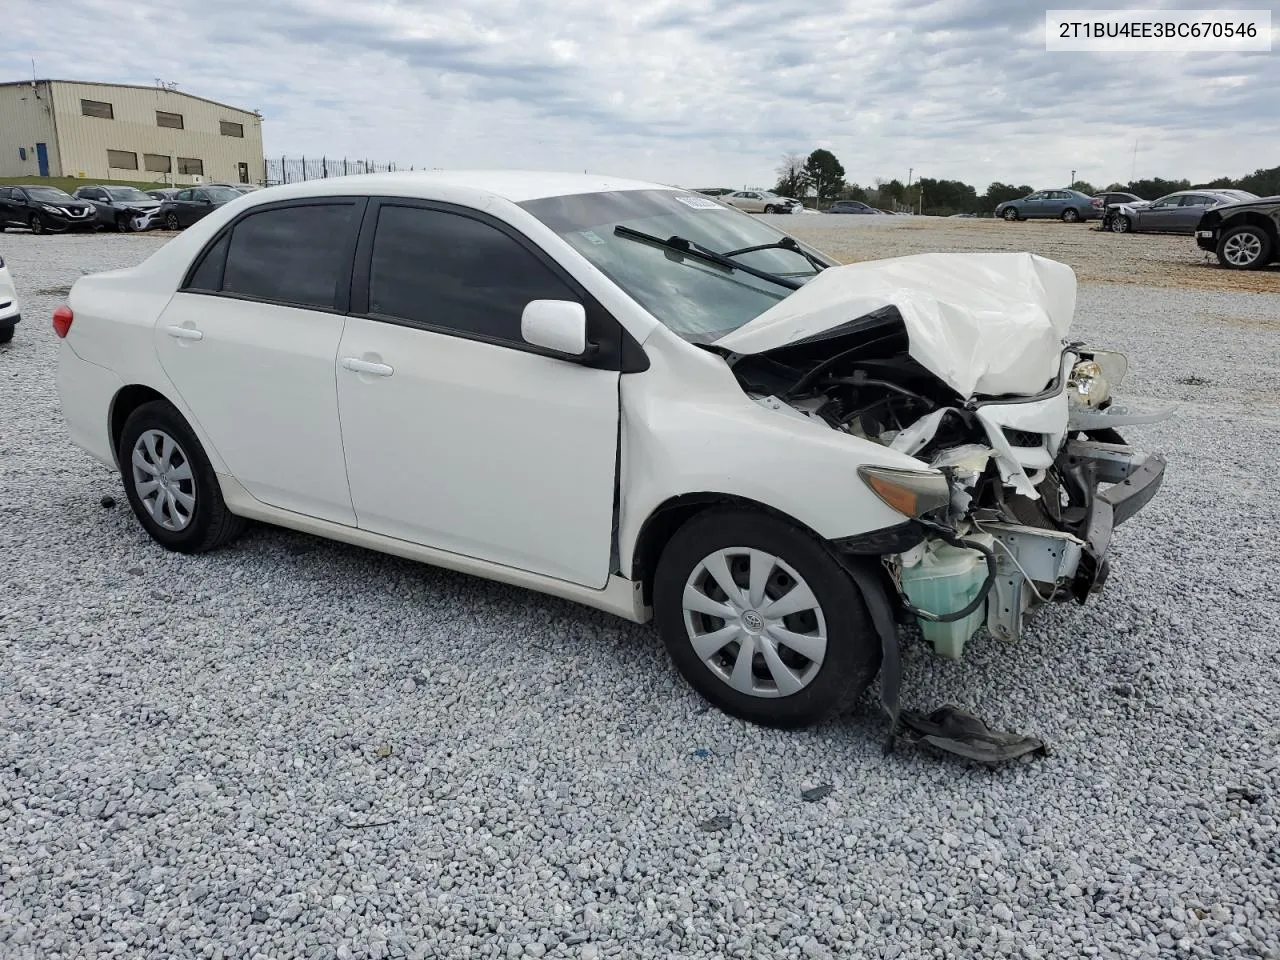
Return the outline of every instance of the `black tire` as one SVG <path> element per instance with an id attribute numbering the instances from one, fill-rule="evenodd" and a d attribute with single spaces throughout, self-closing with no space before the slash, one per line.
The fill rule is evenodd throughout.
<path id="1" fill-rule="evenodd" d="M 181 225 L 175 213 L 170 212 L 165 215 L 164 221 L 166 229 L 173 231 L 177 231 L 181 229 Z"/>
<path id="2" fill-rule="evenodd" d="M 36 235 L 41 235 L 46 233 L 47 229 L 43 223 L 39 216 L 33 214 L 30 218 L 29 223 L 29 227 L 32 233 Z"/>
<path id="3" fill-rule="evenodd" d="M 774 205 L 766 205 L 762 213 L 769 214 L 774 214 L 776 211 Z"/>
<path id="4" fill-rule="evenodd" d="M 1221 236 L 1217 245 L 1216 254 L 1220 264 L 1228 269 L 1245 270 L 1261 269 L 1271 261 L 1273 253 L 1273 240 L 1264 228 L 1251 223 L 1225 230 Z M 1228 250 L 1228 244 L 1234 238 L 1241 238 L 1234 243 L 1240 248 L 1237 252 Z"/>
<path id="5" fill-rule="evenodd" d="M 139 521 L 154 540 L 169 550 L 190 554 L 207 552 L 225 545 L 237 537 L 247 527 L 247 521 L 231 513 L 223 498 L 213 470 L 198 440 L 180 413 L 166 401 L 158 400 L 141 405 L 128 416 L 121 433 L 116 453 L 127 498 Z M 173 440 L 190 468 L 190 480 L 180 482 L 184 492 L 195 498 L 189 521 L 181 530 L 167 529 L 155 520 L 142 501 L 135 478 L 132 453 L 139 440 L 147 431 L 159 431 Z"/>
<path id="6" fill-rule="evenodd" d="M 1118 214 L 1113 218 L 1111 228 L 1113 232 L 1122 233 L 1128 233 L 1132 232 L 1132 222 L 1128 216 L 1122 214 Z"/>
<path id="7" fill-rule="evenodd" d="M 13 339 L 15 331 L 16 324 L 5 324 L 0 327 L 0 344 L 8 343 Z"/>
<path id="8" fill-rule="evenodd" d="M 705 698 L 727 714 L 758 724 L 783 728 L 803 727 L 850 708 L 873 681 L 880 664 L 881 646 L 857 586 L 826 545 L 810 533 L 762 511 L 734 508 L 715 508 L 699 514 L 678 529 L 664 549 L 655 573 L 653 594 L 656 623 L 667 650 L 684 678 Z M 784 647 L 788 655 L 815 668 L 805 685 L 790 695 L 761 696 L 735 690 L 697 654 L 685 622 L 684 598 L 686 585 L 704 559 L 717 551 L 738 547 L 764 551 L 791 567 L 812 591 L 826 626 L 827 644 L 819 665 Z M 785 594 L 788 575 L 778 567 L 770 581 L 771 588 Z M 752 658 L 754 677 L 761 679 L 768 670 L 761 653 Z M 731 659 L 740 648 L 733 640 L 720 651 Z M 717 618 L 690 614 L 709 621 L 704 630 L 716 630 Z M 745 587 L 745 572 L 734 571 L 735 583 Z M 787 629 L 803 629 L 788 619 Z"/>
<path id="9" fill-rule="evenodd" d="M 1005 209 L 1001 216 L 1007 222 L 1016 222 L 1021 219 L 1016 208 L 1009 207 Z"/>
<path id="10" fill-rule="evenodd" d="M 130 220 L 127 216 L 117 217 L 114 224 L 116 232 L 125 233 L 131 231 Z"/>
<path id="11" fill-rule="evenodd" d="M 1062 212 L 1061 219 L 1067 223 L 1075 223 L 1080 221 L 1081 217 L 1077 210 L 1069 207 Z"/>

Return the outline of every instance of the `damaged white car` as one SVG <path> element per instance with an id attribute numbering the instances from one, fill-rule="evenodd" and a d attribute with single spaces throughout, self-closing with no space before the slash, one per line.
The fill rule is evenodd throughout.
<path id="1" fill-rule="evenodd" d="M 72 439 L 119 472 L 138 520 L 163 547 L 193 553 L 227 544 L 252 518 L 576 600 L 640 622 L 652 618 L 687 681 L 728 713 L 781 727 L 812 722 L 854 701 L 884 668 L 882 699 L 897 715 L 897 620 L 917 618 L 938 652 L 954 658 L 981 625 L 1003 640 L 1017 639 L 1026 613 L 1039 602 L 1087 599 L 1106 579 L 1110 531 L 1151 499 L 1162 480 L 1163 460 L 1128 448 L 1115 429 L 1160 415 L 1124 413 L 1110 397 L 1126 371 L 1123 357 L 1069 342 L 1076 280 L 1067 266 L 1024 254 L 931 255 L 842 266 L 764 224 L 699 195 L 657 185 L 595 177 L 518 172 L 375 175 L 300 183 L 242 197 L 220 208 L 133 269 L 81 278 L 54 319 L 61 340 L 59 390 Z M 377 591 L 374 581 L 338 588 Z"/>

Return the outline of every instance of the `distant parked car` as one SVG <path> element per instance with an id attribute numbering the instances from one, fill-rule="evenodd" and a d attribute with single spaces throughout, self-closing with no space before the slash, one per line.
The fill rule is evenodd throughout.
<path id="1" fill-rule="evenodd" d="M 163 203 L 161 209 L 161 219 L 165 228 L 172 230 L 184 229 L 225 204 L 244 196 L 240 192 L 229 187 L 219 186 L 203 186 L 179 190 L 174 196 Z"/>
<path id="2" fill-rule="evenodd" d="M 145 191 L 147 195 L 162 202 L 171 198 L 180 192 L 181 188 L 158 188 Z"/>
<path id="3" fill-rule="evenodd" d="M 1120 191 L 1110 191 L 1094 195 L 1092 198 L 1095 208 L 1101 212 L 1101 221 L 1098 230 L 1105 231 L 1110 231 L 1115 209 L 1119 204 L 1129 204 L 1137 206 L 1145 206 L 1150 202 L 1134 194 Z"/>
<path id="4" fill-rule="evenodd" d="M 215 186 L 229 188 L 241 193 L 247 193 L 262 189 L 258 185 L 246 183 L 216 182 L 205 183 L 204 186 L 209 187 Z"/>
<path id="5" fill-rule="evenodd" d="M 13 338 L 15 325 L 21 320 L 19 305 L 14 284 L 2 256 L 0 256 L 0 343 L 7 343 Z"/>
<path id="6" fill-rule="evenodd" d="M 133 229 L 133 224 L 139 216 L 159 208 L 159 201 L 134 187 L 113 185 L 80 186 L 72 196 L 92 203 L 97 211 L 97 222 L 99 226 L 109 227 L 121 232 Z"/>
<path id="7" fill-rule="evenodd" d="M 1197 244 L 1201 249 L 1215 253 L 1221 265 L 1231 269 L 1259 269 L 1280 259 L 1280 195 L 1216 207 L 1203 213 L 1196 227 L 1195 236 Z"/>
<path id="8" fill-rule="evenodd" d="M 36 234 L 82 229 L 93 229 L 96 223 L 96 208 L 86 201 L 77 199 L 59 188 L 41 185 L 17 185 L 13 186 L 0 186 L 0 232 L 9 227 L 26 227 Z"/>
<path id="9" fill-rule="evenodd" d="M 804 206 L 797 200 L 766 191 L 737 191 L 718 197 L 721 201 L 741 210 L 752 213 L 798 213 Z"/>
<path id="10" fill-rule="evenodd" d="M 1098 217 L 1100 212 L 1095 208 L 1091 197 L 1077 190 L 1046 190 L 1038 191 L 1023 198 L 1003 202 L 996 207 L 995 215 L 1011 222 L 1020 220 L 1041 218 L 1060 219 L 1066 222 L 1077 222 Z"/>
<path id="11" fill-rule="evenodd" d="M 878 215 L 880 211 L 863 202 L 852 200 L 840 200 L 834 202 L 822 212 L 830 214 L 859 214 Z"/>
<path id="12" fill-rule="evenodd" d="M 1123 204 L 1116 207 L 1111 222 L 1112 231 L 1120 233 L 1139 232 L 1156 232 L 1192 235 L 1205 211 L 1215 206 L 1237 202 L 1244 199 L 1257 199 L 1254 195 L 1236 196 L 1244 191 L 1190 190 L 1172 193 L 1145 205 Z"/>

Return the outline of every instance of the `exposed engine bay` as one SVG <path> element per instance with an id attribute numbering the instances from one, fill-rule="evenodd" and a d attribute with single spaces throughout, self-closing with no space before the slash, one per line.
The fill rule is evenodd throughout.
<path id="1" fill-rule="evenodd" d="M 723 352 L 743 390 L 760 404 L 786 415 L 800 417 L 907 454 L 940 471 L 947 483 L 902 512 L 912 517 L 909 538 L 861 551 L 880 555 L 906 610 L 918 619 L 925 636 L 941 656 L 959 658 L 966 642 L 984 621 L 994 637 L 1011 641 L 1020 635 L 1024 613 L 1038 603 L 1072 600 L 1082 603 L 1105 582 L 1111 528 L 1137 511 L 1155 495 L 1163 475 L 1164 460 L 1126 447 L 1116 427 L 1164 419 L 1168 412 L 1130 414 L 1115 404 L 1110 392 L 1125 377 L 1125 357 L 1057 339 L 1057 369 L 1028 392 L 964 395 L 914 356 L 910 329 L 899 307 L 890 303 L 820 332 L 753 353 Z"/>

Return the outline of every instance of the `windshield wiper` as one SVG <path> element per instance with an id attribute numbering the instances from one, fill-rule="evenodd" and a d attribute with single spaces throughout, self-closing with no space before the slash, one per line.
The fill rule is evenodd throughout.
<path id="1" fill-rule="evenodd" d="M 718 265 L 731 270 L 737 270 L 792 290 L 800 290 L 801 283 L 786 277 L 760 270 L 732 260 L 731 255 L 721 254 L 703 247 L 683 237 L 675 236 L 665 239 L 632 229 L 619 224 L 614 230 L 615 235 L 636 241 L 646 243 Z"/>
<path id="2" fill-rule="evenodd" d="M 826 269 L 828 265 L 824 263 L 801 247 L 793 237 L 785 236 L 779 240 L 775 242 L 747 247 L 725 252 L 720 255 L 730 258 L 754 252 L 771 249 L 780 249 L 797 253 L 803 257 L 818 271 Z"/>

